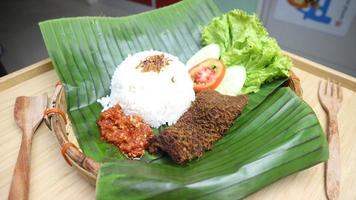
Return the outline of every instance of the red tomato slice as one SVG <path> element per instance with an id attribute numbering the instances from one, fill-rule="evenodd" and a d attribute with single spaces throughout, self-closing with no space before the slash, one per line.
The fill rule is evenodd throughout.
<path id="1" fill-rule="evenodd" d="M 215 59 L 208 59 L 195 66 L 189 70 L 190 75 L 194 83 L 194 90 L 195 92 L 199 92 L 205 89 L 214 89 L 218 87 L 218 86 L 221 82 L 222 81 L 225 74 L 225 67 L 222 61 Z"/>

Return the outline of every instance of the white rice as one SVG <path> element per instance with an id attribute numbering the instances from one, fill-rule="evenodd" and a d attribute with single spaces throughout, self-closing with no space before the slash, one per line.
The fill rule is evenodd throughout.
<path id="1" fill-rule="evenodd" d="M 103 105 L 104 110 L 119 103 L 126 115 L 137 115 L 143 118 L 144 122 L 148 124 L 152 127 L 158 127 L 164 124 L 172 125 L 177 121 L 184 112 L 188 109 L 195 98 L 195 94 L 193 88 L 193 83 L 186 67 L 177 57 L 166 53 L 151 50 L 137 53 L 133 55 L 129 55 L 117 68 L 111 80 L 111 92 L 110 96 L 104 97 L 97 101 Z M 145 60 L 148 56 L 159 55 L 164 54 L 166 58 L 170 59 L 170 64 L 162 69 L 159 73 L 155 72 L 144 72 L 136 68 L 139 64 L 141 60 Z"/>

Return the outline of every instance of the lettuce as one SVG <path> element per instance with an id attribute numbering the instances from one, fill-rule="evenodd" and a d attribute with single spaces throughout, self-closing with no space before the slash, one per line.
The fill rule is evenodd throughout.
<path id="1" fill-rule="evenodd" d="M 243 11 L 239 10 L 233 10 L 233 11 L 213 19 L 208 25 L 203 27 L 202 36 L 202 44 L 205 45 L 215 43 L 219 45 L 221 49 L 221 58 L 226 66 L 241 65 L 246 68 L 247 76 L 246 81 L 242 90 L 243 93 L 257 92 L 263 83 L 270 82 L 276 79 L 289 76 L 289 70 L 292 65 L 292 63 L 290 59 L 282 54 L 280 49 L 275 39 L 270 37 L 260 21 L 256 15 L 249 15 Z"/>

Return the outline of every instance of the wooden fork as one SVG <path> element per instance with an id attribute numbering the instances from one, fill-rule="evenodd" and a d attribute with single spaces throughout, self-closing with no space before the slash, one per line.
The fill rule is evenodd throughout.
<path id="1" fill-rule="evenodd" d="M 340 109 L 342 101 L 342 90 L 339 83 L 337 83 L 334 81 L 327 80 L 319 83 L 319 89 L 318 94 L 319 100 L 321 104 L 327 115 L 328 120 L 328 124 L 327 135 L 329 146 L 329 159 L 326 163 L 325 168 L 325 178 L 326 182 L 325 184 L 326 190 L 326 194 L 329 200 L 334 200 L 338 199 L 340 190 L 340 178 L 341 174 L 340 169 L 340 146 L 338 129 L 337 120 L 337 114 Z"/>

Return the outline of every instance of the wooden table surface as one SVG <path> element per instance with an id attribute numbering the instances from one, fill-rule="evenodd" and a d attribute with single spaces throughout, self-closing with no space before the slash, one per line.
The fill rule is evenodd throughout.
<path id="1" fill-rule="evenodd" d="M 317 99 L 317 87 L 321 76 L 334 78 L 342 82 L 344 98 L 343 104 L 338 116 L 341 146 L 342 172 L 340 199 L 356 199 L 356 84 L 356 79 L 291 54 L 296 68 L 292 69 L 301 80 L 304 93 L 303 98 L 315 111 L 324 129 L 326 124 L 325 115 Z M 8 195 L 11 179 L 21 140 L 21 132 L 17 127 L 13 119 L 13 112 L 15 97 L 23 95 L 38 95 L 46 91 L 50 96 L 54 91 L 54 84 L 59 79 L 51 67 L 47 60 L 0 79 L 0 131 L 0 199 L 6 199 Z M 43 123 L 34 137 L 32 149 L 30 191 L 30 199 L 95 199 L 95 187 L 91 185 L 71 167 L 67 165 L 60 153 L 59 145 L 54 137 Z M 323 163 L 287 177 L 248 197 L 248 199 L 325 199 L 323 176 Z"/>

